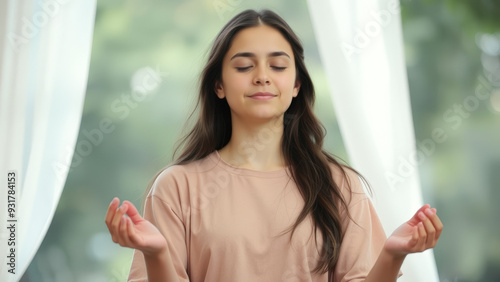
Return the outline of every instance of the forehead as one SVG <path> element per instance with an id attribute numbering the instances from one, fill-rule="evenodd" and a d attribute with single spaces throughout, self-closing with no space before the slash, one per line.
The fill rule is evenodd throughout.
<path id="1" fill-rule="evenodd" d="M 271 52 L 283 51 L 289 54 L 292 59 L 293 57 L 293 52 L 289 43 L 279 31 L 266 25 L 259 26 L 247 28 L 240 31 L 236 34 L 226 55 L 226 57 L 231 58 L 235 53 L 242 52 L 250 52 L 254 53 L 258 56 L 264 56 Z"/>

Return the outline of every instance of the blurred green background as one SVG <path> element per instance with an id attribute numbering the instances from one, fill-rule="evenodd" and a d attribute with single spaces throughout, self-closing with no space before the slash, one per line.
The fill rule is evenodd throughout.
<path id="1" fill-rule="evenodd" d="M 131 260 L 132 251 L 113 244 L 103 220 L 107 207 L 114 196 L 130 200 L 139 207 L 147 184 L 156 172 L 171 161 L 172 151 L 195 100 L 198 80 L 210 43 L 222 26 L 233 16 L 247 8 L 269 8 L 279 13 L 292 27 L 303 41 L 306 52 L 306 62 L 317 91 L 316 112 L 328 131 L 326 143 L 329 150 L 348 161 L 339 131 L 314 37 L 306 2 L 302 0 L 251 1 L 247 0 L 142 0 L 107 0 L 98 2 L 88 85 L 81 127 L 72 168 L 51 226 L 38 252 L 21 281 L 125 281 Z M 434 128 L 441 127 L 448 133 L 448 140 L 438 146 L 419 168 L 425 201 L 437 207 L 446 228 L 434 252 L 441 281 L 500 281 L 500 204 L 500 27 L 500 1 L 428 1 L 401 1 L 406 60 L 417 143 L 430 137 Z M 488 99 L 472 101 L 477 89 Z M 102 121 L 109 123 L 107 132 L 98 131 Z M 83 150 L 85 141 L 92 143 L 91 150 Z M 446 122 L 446 115 L 454 121 Z"/>

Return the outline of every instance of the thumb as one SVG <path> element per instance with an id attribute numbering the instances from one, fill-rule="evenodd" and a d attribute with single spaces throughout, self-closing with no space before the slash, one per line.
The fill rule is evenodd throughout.
<path id="1" fill-rule="evenodd" d="M 143 220 L 143 219 L 136 208 L 132 203 L 128 201 L 124 201 L 122 205 L 126 205 L 127 206 L 127 210 L 126 213 L 130 218 L 134 224 L 135 224 Z"/>
<path id="2" fill-rule="evenodd" d="M 426 204 L 420 208 L 408 222 L 410 225 L 415 226 L 421 221 L 418 215 L 419 213 L 424 211 L 425 209 L 430 208 L 430 205 L 428 204 Z"/>

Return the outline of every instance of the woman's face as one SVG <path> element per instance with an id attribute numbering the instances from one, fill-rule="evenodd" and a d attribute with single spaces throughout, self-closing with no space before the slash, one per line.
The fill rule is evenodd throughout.
<path id="1" fill-rule="evenodd" d="M 290 45 L 280 32 L 273 28 L 265 25 L 255 27 L 247 28 L 239 31 L 233 39 L 232 44 L 223 59 L 222 72 L 222 81 L 216 85 L 216 92 L 219 98 L 226 98 L 230 108 L 233 122 L 238 120 L 245 123 L 260 122 L 277 118 L 281 118 L 290 105 L 293 98 L 297 96 L 301 85 L 296 79 L 295 63 L 292 49 Z"/>

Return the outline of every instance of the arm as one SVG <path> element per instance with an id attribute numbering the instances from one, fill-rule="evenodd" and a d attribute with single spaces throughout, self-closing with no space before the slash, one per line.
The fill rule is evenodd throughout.
<path id="1" fill-rule="evenodd" d="M 157 281 L 180 281 L 175 268 L 169 247 L 165 238 L 155 225 L 140 216 L 137 210 L 131 202 L 124 201 L 121 207 L 118 208 L 119 204 L 119 200 L 115 197 L 109 206 L 105 221 L 111 234 L 113 241 L 125 247 L 133 248 L 142 252 L 147 272 L 148 281 L 152 282 Z"/>
<path id="2" fill-rule="evenodd" d="M 180 281 L 177 275 L 175 269 L 171 266 L 173 265 L 171 257 L 167 249 L 157 254 L 152 255 L 148 255 L 144 254 L 148 279 L 149 282 L 164 281 Z"/>
<path id="3" fill-rule="evenodd" d="M 431 209 L 429 205 L 423 205 L 410 220 L 402 225 L 387 239 L 379 256 L 373 267 L 366 278 L 365 282 L 378 281 L 396 281 L 400 268 L 407 254 L 424 251 L 435 246 L 442 231 L 443 225 L 436 213 L 436 209 Z"/>

